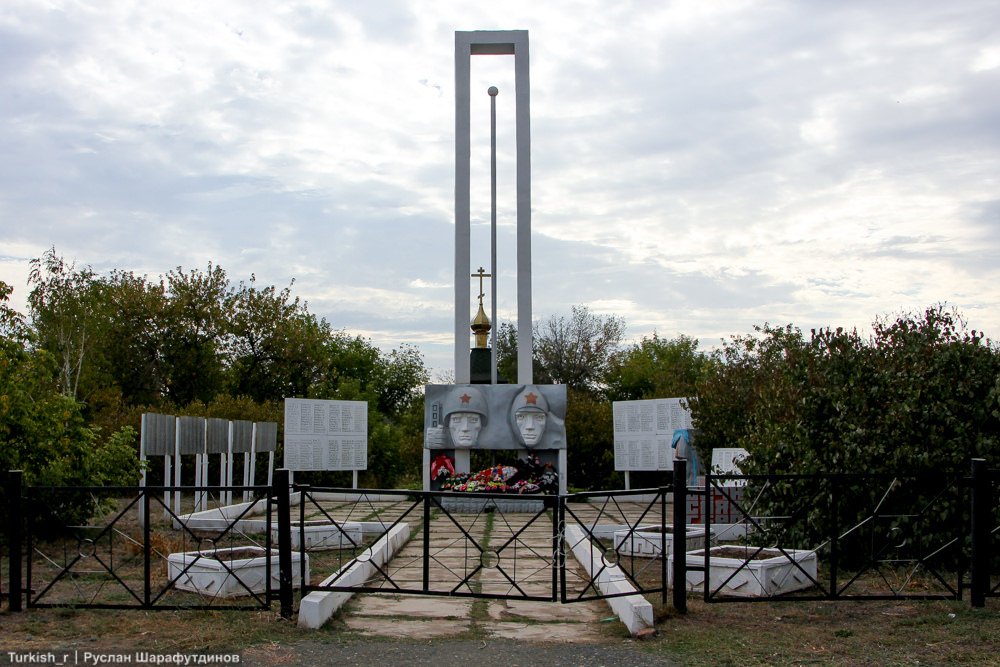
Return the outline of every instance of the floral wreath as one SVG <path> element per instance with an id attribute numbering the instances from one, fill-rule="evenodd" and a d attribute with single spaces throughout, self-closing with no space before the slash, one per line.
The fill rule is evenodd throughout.
<path id="1" fill-rule="evenodd" d="M 478 492 L 487 493 L 534 494 L 543 493 L 556 493 L 558 489 L 558 476 L 551 464 L 543 464 L 537 456 L 518 460 L 515 465 L 503 464 L 495 465 L 473 474 L 455 472 L 452 459 L 445 455 L 440 455 L 433 460 L 431 467 L 431 478 L 441 482 L 441 490 L 470 493 Z"/>
<path id="2" fill-rule="evenodd" d="M 454 465 L 452 459 L 446 455 L 438 455 L 433 461 L 431 465 L 431 478 L 434 479 L 451 477 L 455 475 Z"/>

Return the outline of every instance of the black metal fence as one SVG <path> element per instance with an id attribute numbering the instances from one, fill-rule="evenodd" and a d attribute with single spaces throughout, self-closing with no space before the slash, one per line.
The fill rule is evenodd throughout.
<path id="1" fill-rule="evenodd" d="M 1000 469 L 989 469 L 984 460 L 978 459 L 973 461 L 971 484 L 972 491 L 971 514 L 971 599 L 973 607 L 983 607 L 987 597 L 1000 597 L 1000 523 L 998 519 L 1000 504 Z"/>
<path id="2" fill-rule="evenodd" d="M 788 600 L 961 599 L 966 588 L 975 607 L 1000 594 L 1000 473 L 977 460 L 970 475 L 948 474 L 920 477 L 861 475 L 706 476 L 704 487 L 669 486 L 655 489 L 540 496 L 319 488 L 290 484 L 288 471 L 278 470 L 272 486 L 216 488 L 203 487 L 87 488 L 22 487 L 20 473 L 8 473 L 4 490 L 8 522 L 0 543 L 7 557 L 5 593 L 9 608 L 59 606 L 156 609 L 262 609 L 278 600 L 284 617 L 293 614 L 296 588 L 303 595 L 318 591 L 392 593 L 574 602 L 637 594 L 656 595 L 684 612 L 687 592 L 701 591 L 707 601 Z M 225 505 L 226 491 L 252 494 L 249 502 Z M 186 494 L 190 511 L 178 510 L 178 494 Z M 209 497 L 194 513 L 192 497 Z"/>
<path id="3" fill-rule="evenodd" d="M 292 615 L 296 587 L 302 595 L 320 591 L 390 593 L 572 602 L 639 593 L 667 593 L 667 577 L 663 568 L 663 540 L 668 539 L 670 488 L 561 496 L 338 489 L 291 485 L 287 471 L 278 470 L 272 487 L 226 488 L 160 486 L 143 488 L 20 487 L 20 475 L 9 475 L 6 491 L 20 501 L 10 506 L 10 608 L 64 606 L 83 608 L 195 609 L 260 609 L 279 601 L 282 615 Z M 226 492 L 252 491 L 251 501 L 225 506 Z M 206 507 L 194 513 L 193 498 L 208 496 Z M 628 581 L 629 589 L 606 586 L 607 581 Z M 258 560 L 259 573 L 249 575 L 249 560 Z M 188 512 L 178 509 L 178 494 L 184 495 Z M 316 572 L 330 575 L 321 581 L 309 578 Z"/>
<path id="4" fill-rule="evenodd" d="M 694 492 L 710 510 L 701 517 L 706 533 L 705 548 L 687 554 L 688 588 L 702 591 L 706 602 L 793 600 L 961 599 L 968 587 L 973 606 L 983 606 L 985 596 L 997 595 L 1000 560 L 997 545 L 999 509 L 996 502 L 997 474 L 976 461 L 971 475 L 956 473 L 915 476 L 872 474 L 791 475 L 707 475 L 704 487 Z"/>
<path id="5" fill-rule="evenodd" d="M 277 577 L 278 557 L 272 557 L 273 502 L 269 487 L 47 487 L 21 486 L 20 474 L 7 474 L 8 521 L 5 533 L 8 558 L 8 607 L 13 611 L 27 608 L 60 607 L 124 609 L 266 609 L 279 592 Z M 198 495 L 213 499 L 197 521 L 176 511 L 173 494 Z M 252 501 L 224 509 L 223 494 L 227 491 L 252 493 Z M 248 526 L 245 517 L 256 510 L 263 518 Z"/>

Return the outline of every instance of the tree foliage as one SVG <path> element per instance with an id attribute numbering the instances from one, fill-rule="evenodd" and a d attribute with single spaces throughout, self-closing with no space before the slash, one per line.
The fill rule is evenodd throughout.
<path id="1" fill-rule="evenodd" d="M 168 378 L 162 352 L 162 341 L 165 333 L 167 296 L 164 282 L 152 282 L 131 272 L 115 271 L 105 279 L 103 292 L 106 296 L 106 317 L 94 361 L 99 367 L 98 381 L 105 401 L 129 403 L 135 405 L 154 405 L 165 395 Z"/>
<path id="2" fill-rule="evenodd" d="M 877 321 L 868 340 L 852 330 L 814 330 L 807 341 L 798 329 L 762 327 L 756 336 L 734 337 L 710 363 L 691 406 L 699 431 L 699 448 L 739 446 L 751 452 L 750 470 L 773 473 L 876 471 L 916 473 L 938 470 L 966 470 L 970 457 L 1000 454 L 998 397 L 1000 354 L 978 331 L 968 331 L 960 317 L 938 305 L 919 315 L 903 315 L 892 321 Z"/>
<path id="3" fill-rule="evenodd" d="M 603 386 L 603 381 L 609 362 L 624 338 L 625 324 L 623 319 L 613 315 L 603 316 L 593 313 L 585 306 L 573 306 L 570 317 L 560 316 L 551 316 L 535 326 L 534 339 L 534 353 L 540 368 L 535 374 L 536 382 L 564 384 L 587 391 L 598 392 Z"/>
<path id="4" fill-rule="evenodd" d="M 747 474 L 880 473 L 911 477 L 967 472 L 971 457 L 1000 458 L 1000 353 L 978 331 L 969 331 L 959 316 L 939 305 L 922 313 L 874 322 L 872 336 L 864 338 L 854 331 L 824 329 L 812 331 L 808 340 L 793 327 L 758 329 L 756 336 L 735 337 L 714 357 L 700 383 L 691 409 L 700 434 L 695 443 L 704 458 L 712 448 L 737 446 L 747 449 L 750 455 L 740 468 Z M 804 521 L 785 536 L 804 547 L 828 539 L 834 519 L 841 528 L 857 525 L 878 506 L 891 500 L 885 487 L 858 482 L 842 491 L 836 518 L 820 507 L 810 509 Z M 931 535 L 945 527 L 959 525 L 967 505 L 956 496 L 938 497 L 939 488 L 918 486 L 909 509 L 925 507 L 932 511 L 893 522 L 886 530 L 906 530 L 909 535 Z M 806 481 L 770 495 L 755 507 L 761 515 L 783 511 L 815 490 Z"/>
<path id="5" fill-rule="evenodd" d="M 176 269 L 155 279 L 120 271 L 101 276 L 61 259 L 52 248 L 31 264 L 28 321 L 9 307 L 10 287 L 0 282 L 0 465 L 26 467 L 35 481 L 121 479 L 134 473 L 121 467 L 122 443 L 132 441 L 142 410 L 280 422 L 283 397 L 365 400 L 369 403 L 370 482 L 386 485 L 420 468 L 423 387 L 429 377 L 418 349 L 405 345 L 386 351 L 313 315 L 291 289 L 258 285 L 254 276 L 233 286 L 223 268 L 210 264 L 203 270 Z M 735 336 L 710 355 L 698 351 L 698 341 L 682 335 L 669 340 L 654 334 L 623 347 L 625 321 L 580 307 L 535 323 L 532 356 L 535 382 L 567 384 L 570 398 L 567 419 L 571 484 L 595 487 L 614 485 L 611 401 L 688 396 L 699 433 L 695 443 L 705 461 L 713 447 L 742 447 L 751 452 L 747 473 L 965 470 L 972 455 L 996 459 L 1000 451 L 1000 353 L 979 331 L 969 331 L 959 316 L 941 307 L 874 323 L 870 337 L 841 329 L 813 330 L 808 338 L 792 326 L 760 326 L 751 335 Z M 498 331 L 499 374 L 517 382 L 516 328 L 502 322 Z"/>
<path id="6" fill-rule="evenodd" d="M 612 404 L 602 397 L 568 386 L 566 415 L 568 479 L 569 484 L 582 489 L 605 489 L 622 488 L 623 475 L 615 471 L 614 458 Z"/>
<path id="7" fill-rule="evenodd" d="M 228 278 L 223 268 L 209 264 L 205 272 L 192 270 L 185 273 L 180 267 L 166 274 L 167 299 L 164 310 L 164 327 L 160 343 L 164 370 L 164 397 L 175 405 L 184 405 L 196 399 L 207 403 L 223 390 L 225 362 L 224 351 L 227 316 L 226 305 L 230 290 Z"/>
<path id="8" fill-rule="evenodd" d="M 328 323 L 312 314 L 290 287 L 259 286 L 254 276 L 233 286 L 223 268 L 210 263 L 205 270 L 176 269 L 157 279 L 117 270 L 104 277 L 61 259 L 53 248 L 32 263 L 29 323 L 6 306 L 6 285 L 0 320 L 9 354 L 27 356 L 18 367 L 20 373 L 34 372 L 37 391 L 58 390 L 85 427 L 103 425 L 113 433 L 125 426 L 137 427 L 142 410 L 251 419 L 250 414 L 269 415 L 268 421 L 280 421 L 280 402 L 286 397 L 366 400 L 369 404 L 370 443 L 376 469 L 371 473 L 386 482 L 401 469 L 393 449 L 401 418 L 418 399 L 428 374 L 419 350 L 407 345 L 384 352 L 365 339 L 332 329 Z M 47 393 L 35 409 L 57 398 Z M 88 436 L 81 432 L 69 438 L 75 443 Z M 239 413 L 217 414 L 226 407 Z"/>
<path id="9" fill-rule="evenodd" d="M 532 375 L 536 383 L 563 384 L 582 390 L 599 393 L 604 386 L 604 380 L 613 356 L 620 347 L 625 331 L 625 319 L 612 315 L 604 316 L 593 313 L 585 306 L 572 306 L 570 317 L 554 315 L 533 325 Z M 518 362 L 517 347 L 517 329 L 513 323 L 504 322 L 499 325 L 497 340 L 498 373 L 510 382 L 516 382 Z"/>
<path id="10" fill-rule="evenodd" d="M 29 346 L 30 334 L 24 327 L 22 317 L 9 307 L 10 287 L 0 282 L 0 433 L 0 470 L 21 470 L 28 485 L 91 485 L 104 486 L 134 484 L 138 481 L 140 469 L 135 450 L 136 434 L 134 430 L 124 429 L 103 438 L 100 429 L 90 427 L 85 420 L 81 403 L 65 393 L 66 383 L 65 367 L 47 350 Z M 86 497 L 74 497 L 71 502 L 34 506 L 28 510 L 40 514 L 39 519 L 57 518 L 60 523 L 84 521 L 94 508 Z"/>
<path id="11" fill-rule="evenodd" d="M 645 338 L 612 356 L 605 374 L 606 394 L 611 401 L 637 400 L 653 398 L 687 397 L 695 395 L 697 383 L 709 358 L 698 350 L 698 340 L 682 335 L 670 340 L 661 338 L 654 332 L 652 336 Z"/>
<path id="12" fill-rule="evenodd" d="M 59 363 L 59 388 L 64 395 L 73 399 L 78 398 L 82 375 L 92 369 L 85 362 L 94 346 L 98 343 L 102 325 L 104 301 L 101 297 L 101 285 L 91 268 L 77 269 L 73 263 L 66 263 L 51 247 L 42 257 L 32 260 L 28 281 L 32 288 L 28 296 L 28 303 L 38 342 L 42 346 L 51 351 Z"/>
<path id="13" fill-rule="evenodd" d="M 257 288 L 253 276 L 249 283 L 242 283 L 225 298 L 223 306 L 227 316 L 224 340 L 228 377 L 229 394 L 250 396 L 256 400 L 287 396 L 306 396 L 322 375 L 323 367 L 322 361 L 324 344 L 330 337 L 329 325 L 308 312 L 298 298 L 291 298 L 291 286 L 278 291 L 274 286 Z"/>

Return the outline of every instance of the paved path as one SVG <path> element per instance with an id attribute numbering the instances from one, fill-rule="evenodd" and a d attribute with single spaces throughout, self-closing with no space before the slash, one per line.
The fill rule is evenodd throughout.
<path id="1" fill-rule="evenodd" d="M 412 640 L 473 637 L 478 640 L 511 639 L 524 641 L 602 644 L 628 639 L 628 632 L 604 600 L 566 603 L 543 601 L 457 597 L 446 594 L 451 591 L 548 598 L 553 590 L 552 572 L 553 530 L 550 514 L 496 512 L 477 514 L 451 514 L 435 511 L 429 528 L 428 588 L 442 595 L 403 595 L 392 592 L 355 595 L 340 614 L 346 626 L 363 637 L 406 638 Z M 419 530 L 391 561 L 385 574 L 368 583 L 388 590 L 420 588 L 423 582 L 424 531 Z M 577 508 L 577 520 L 607 523 L 634 522 L 648 506 L 639 504 L 602 511 L 588 506 Z M 379 507 L 379 514 L 386 522 L 401 517 L 413 526 L 420 523 L 423 513 L 402 502 Z M 567 571 L 568 588 L 577 596 L 587 588 L 589 578 L 570 556 Z M 358 509 L 344 506 L 338 520 L 357 517 Z"/>

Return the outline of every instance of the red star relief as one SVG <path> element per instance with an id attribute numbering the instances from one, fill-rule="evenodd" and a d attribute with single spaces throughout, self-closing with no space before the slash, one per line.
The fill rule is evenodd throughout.
<path id="1" fill-rule="evenodd" d="M 471 396 L 467 394 L 463 394 L 463 395 L 459 397 L 462 404 L 469 404 L 470 400 L 471 400 Z"/>
<path id="2" fill-rule="evenodd" d="M 526 405 L 537 405 L 537 395 L 530 391 L 525 397 Z"/>

